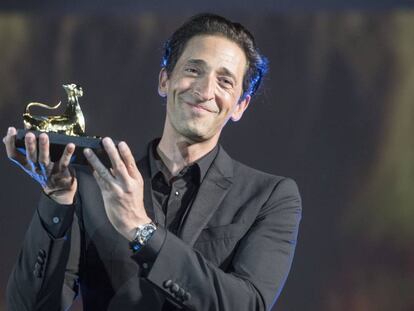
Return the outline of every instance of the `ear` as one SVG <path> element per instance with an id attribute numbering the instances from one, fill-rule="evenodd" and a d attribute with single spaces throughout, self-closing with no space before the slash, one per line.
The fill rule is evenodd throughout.
<path id="1" fill-rule="evenodd" d="M 165 68 L 162 68 L 159 74 L 158 92 L 161 97 L 166 97 L 168 92 L 168 76 L 167 72 Z"/>
<path id="2" fill-rule="evenodd" d="M 247 108 L 250 102 L 251 98 L 251 96 L 250 95 L 246 95 L 246 97 L 238 102 L 231 116 L 231 120 L 235 122 L 239 121 L 241 118 L 244 112 Z"/>

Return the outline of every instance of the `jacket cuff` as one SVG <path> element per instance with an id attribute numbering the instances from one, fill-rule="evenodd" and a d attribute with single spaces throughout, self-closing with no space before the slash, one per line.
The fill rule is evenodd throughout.
<path id="1" fill-rule="evenodd" d="M 68 205 L 61 205 L 57 203 L 49 197 L 46 194 L 42 193 L 38 207 L 37 212 L 43 227 L 49 234 L 52 238 L 57 239 L 62 238 L 66 233 L 71 226 L 75 209 L 74 204 Z"/>

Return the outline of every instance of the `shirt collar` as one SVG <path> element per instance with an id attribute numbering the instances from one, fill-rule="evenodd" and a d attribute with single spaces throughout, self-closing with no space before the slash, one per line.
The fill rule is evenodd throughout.
<path id="1" fill-rule="evenodd" d="M 151 179 L 160 172 L 164 170 L 168 170 L 168 169 L 159 156 L 157 152 L 157 147 L 161 139 L 159 138 L 152 141 L 149 146 L 149 157 L 150 167 Z M 202 182 L 206 174 L 212 163 L 216 157 L 218 152 L 218 144 L 212 150 L 202 157 L 190 165 L 196 165 L 199 169 L 200 174 L 199 175 L 200 179 L 199 182 Z"/>

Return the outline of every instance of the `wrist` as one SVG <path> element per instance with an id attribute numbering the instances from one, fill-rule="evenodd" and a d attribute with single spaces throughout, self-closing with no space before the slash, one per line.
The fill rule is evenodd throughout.
<path id="1" fill-rule="evenodd" d="M 140 226 L 150 223 L 152 223 L 153 222 L 151 218 L 147 217 L 141 219 L 135 224 L 134 229 L 135 229 Z"/>

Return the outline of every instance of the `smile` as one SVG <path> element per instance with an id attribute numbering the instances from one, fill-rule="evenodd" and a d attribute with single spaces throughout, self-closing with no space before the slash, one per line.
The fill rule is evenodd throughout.
<path id="1" fill-rule="evenodd" d="M 202 105 L 198 104 L 194 104 L 188 103 L 186 102 L 187 105 L 191 106 L 191 108 L 197 111 L 206 111 L 212 113 L 216 113 L 218 112 Z"/>

